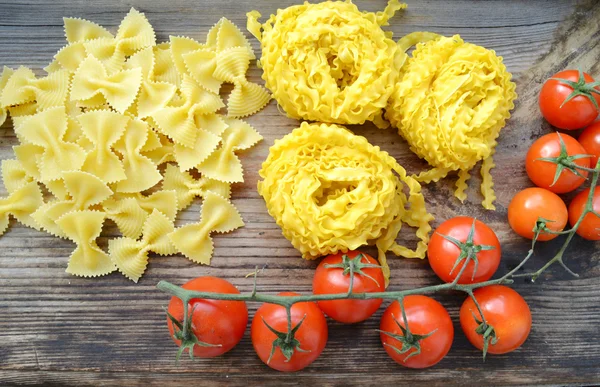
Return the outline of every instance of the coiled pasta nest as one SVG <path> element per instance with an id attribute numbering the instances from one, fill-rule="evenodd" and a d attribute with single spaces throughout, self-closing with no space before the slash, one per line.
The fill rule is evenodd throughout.
<path id="1" fill-rule="evenodd" d="M 361 12 L 352 2 L 328 1 L 316 4 L 307 3 L 278 10 L 276 15 L 272 15 L 263 25 L 257 22 L 261 15 L 256 11 L 248 12 L 248 29 L 261 42 L 262 56 L 260 63 L 263 69 L 263 78 L 279 104 L 290 118 L 341 124 L 361 124 L 367 121 L 373 121 L 379 126 L 384 127 L 388 125 L 382 118 L 382 111 L 392 91 L 397 77 L 399 56 L 396 43 L 391 38 L 391 33 L 384 32 L 380 27 L 398 10 L 407 7 L 396 0 L 391 0 L 385 10 L 377 13 Z"/>
<path id="2" fill-rule="evenodd" d="M 259 174 L 263 180 L 258 183 L 258 192 L 263 196 L 270 214 L 282 229 L 284 235 L 302 255 L 306 259 L 312 259 L 335 252 L 352 250 L 367 244 L 375 244 L 379 252 L 379 260 L 387 280 L 390 272 L 386 262 L 386 251 L 409 258 L 424 258 L 430 229 L 429 223 L 433 218 L 426 210 L 420 184 L 406 173 L 404 169 L 387 153 L 372 145 L 363 136 L 357 136 L 341 126 L 322 124 L 309 124 L 303 121 L 302 125 L 278 141 L 272 146 Z M 404 223 L 417 228 L 418 245 L 414 251 L 394 242 Z"/>
<path id="3" fill-rule="evenodd" d="M 481 191 L 484 197 L 483 206 L 488 209 L 494 209 L 493 203 L 495 197 L 490 169 L 494 167 L 492 157 L 500 131 L 509 117 L 516 96 L 514 83 L 502 60 L 494 51 L 463 41 L 459 36 L 443 37 L 428 33 L 412 33 L 398 41 L 399 50 L 403 52 L 419 40 L 430 40 L 417 45 L 412 55 L 403 66 L 386 110 L 386 117 L 407 141 L 412 151 L 429 163 L 433 168 L 418 175 L 416 179 L 421 182 L 437 181 L 452 171 L 459 171 L 455 195 L 463 201 L 466 197 L 465 191 L 470 170 L 483 159 Z"/>

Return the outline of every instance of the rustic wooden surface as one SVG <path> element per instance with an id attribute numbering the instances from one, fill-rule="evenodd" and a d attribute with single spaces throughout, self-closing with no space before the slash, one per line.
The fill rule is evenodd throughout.
<path id="1" fill-rule="evenodd" d="M 272 292 L 286 290 L 309 292 L 315 262 L 302 261 L 267 213 L 262 200 L 256 192 L 257 172 L 273 141 L 289 132 L 297 123 L 281 116 L 273 102 L 268 108 L 250 119 L 266 140 L 243 156 L 247 182 L 234 187 L 233 197 L 248 226 L 235 232 L 217 237 L 212 267 L 199 267 L 183 257 L 153 258 L 145 275 L 137 285 L 117 273 L 100 279 L 80 279 L 63 272 L 73 245 L 14 223 L 0 241 L 0 384 L 123 385 L 305 384 L 330 385 L 415 384 L 423 380 L 430 385 L 465 385 L 600 384 L 600 253 L 596 244 L 575 238 L 567 263 L 582 276 L 574 280 L 555 266 L 537 284 L 519 283 L 515 285 L 531 306 L 534 324 L 530 337 L 521 349 L 509 355 L 489 357 L 485 364 L 464 337 L 456 320 L 464 294 L 436 294 L 455 320 L 456 338 L 450 354 L 437 366 L 424 372 L 403 369 L 387 357 L 375 332 L 382 309 L 366 323 L 347 327 L 331 322 L 329 344 L 320 358 L 302 373 L 282 374 L 265 367 L 255 355 L 248 336 L 226 356 L 211 360 L 183 361 L 179 367 L 173 362 L 176 349 L 166 331 L 163 309 L 169 298 L 154 288 L 161 279 L 181 284 L 194 277 L 208 274 L 226 277 L 243 291 L 251 290 L 251 280 L 243 277 L 257 265 L 268 265 L 259 280 L 260 290 Z M 453 180 L 424 188 L 428 207 L 438 222 L 455 215 L 475 214 L 497 230 L 504 252 L 499 275 L 515 265 L 527 250 L 527 243 L 510 231 L 506 219 L 506 206 L 517 191 L 530 185 L 522 165 L 525 151 L 536 137 L 551 130 L 538 115 L 536 96 L 542 81 L 560 68 L 581 66 L 600 77 L 600 3 L 589 1 L 579 4 L 572 1 L 410 1 L 406 14 L 393 18 L 391 28 L 396 36 L 418 30 L 462 35 L 464 39 L 493 49 L 503 56 L 518 85 L 519 99 L 513 117 L 502 132 L 493 173 L 498 197 L 497 212 L 486 212 L 479 206 L 478 177 L 472 180 L 468 201 L 462 206 L 451 196 Z M 185 35 L 202 40 L 211 25 L 224 15 L 243 27 L 247 10 L 258 9 L 265 15 L 298 1 L 239 0 L 97 1 L 0 1 L 0 65 L 43 67 L 63 44 L 62 16 L 84 17 L 114 30 L 131 5 L 146 13 L 162 42 L 170 35 Z M 430 285 L 439 282 L 424 261 L 391 259 L 393 289 Z M 395 133 L 366 126 L 355 130 L 394 155 L 411 172 L 424 167 Z M 0 127 L 0 158 L 11 158 L 11 146 L 17 143 L 10 122 Z M 541 246 L 528 268 L 538 268 L 558 246 L 553 243 Z M 357 1 L 366 10 L 382 10 L 386 1 Z M 181 224 L 198 218 L 198 204 L 180 217 Z M 415 237 L 404 231 L 398 239 L 412 244 Z M 253 67 L 251 77 L 258 81 L 260 71 Z M 115 234 L 114 227 L 105 231 L 107 237 Z"/>

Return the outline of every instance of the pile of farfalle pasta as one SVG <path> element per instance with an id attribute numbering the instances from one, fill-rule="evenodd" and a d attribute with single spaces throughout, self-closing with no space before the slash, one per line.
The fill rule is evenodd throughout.
<path id="1" fill-rule="evenodd" d="M 243 182 L 243 168 L 236 152 L 249 148 L 262 139 L 257 131 L 241 119 L 262 109 L 271 98 L 263 87 L 246 80 L 246 72 L 254 54 L 242 32 L 227 19 L 221 19 L 209 32 L 205 42 L 201 43 L 189 38 L 172 36 L 168 42 L 157 44 L 153 28 L 143 14 L 133 8 L 122 21 L 115 35 L 93 22 L 74 18 L 63 19 L 68 44 L 56 54 L 53 62 L 45 69 L 49 75 L 38 77 L 28 68 L 4 69 L 0 82 L 0 124 L 10 115 L 20 144 L 14 147 L 15 159 L 2 161 L 2 176 L 9 196 L 0 200 L 1 232 L 5 232 L 11 215 L 24 224 L 73 241 L 77 246 L 70 258 L 67 272 L 81 276 L 101 276 L 117 270 L 136 282 L 146 269 L 149 252 L 165 255 L 181 252 L 194 262 L 208 264 L 214 250 L 210 233 L 230 231 L 244 225 L 240 215 L 229 199 L 231 183 Z M 174 222 L 177 213 L 191 204 L 195 197 L 204 198 L 199 222 L 176 228 Z M 107 254 L 96 243 L 107 218 L 115 223 L 124 236 L 109 241 Z M 226 105 L 218 95 L 222 83 L 234 84 Z M 226 106 L 227 114 L 220 114 Z"/>
<path id="2" fill-rule="evenodd" d="M 407 141 L 413 151 L 434 168 L 415 177 L 420 182 L 427 183 L 441 179 L 451 172 L 458 171 L 456 196 L 463 201 L 466 197 L 465 191 L 470 169 L 483 159 L 482 176 L 483 207 L 493 209 L 494 194 L 490 170 L 494 165 L 491 157 L 500 131 L 510 114 L 516 94 L 511 75 L 495 52 L 463 41 L 459 36 L 445 37 L 426 32 L 411 33 L 394 43 L 391 33 L 381 29 L 396 12 L 407 7 L 396 0 L 390 0 L 385 10 L 377 13 L 362 12 L 350 1 L 328 1 L 316 4 L 306 3 L 278 10 L 262 25 L 258 20 L 261 15 L 256 11 L 248 12 L 248 29 L 261 42 L 263 78 L 280 106 L 292 118 L 338 124 L 360 124 L 370 120 L 383 129 L 392 124 Z M 416 43 L 416 48 L 410 58 L 405 52 Z"/>

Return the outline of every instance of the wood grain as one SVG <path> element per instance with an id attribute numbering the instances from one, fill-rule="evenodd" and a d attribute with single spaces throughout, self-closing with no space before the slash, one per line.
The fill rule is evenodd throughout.
<path id="1" fill-rule="evenodd" d="M 280 374 L 264 366 L 254 353 L 248 335 L 233 351 L 217 359 L 174 362 L 175 348 L 166 331 L 162 308 L 169 299 L 153 287 L 161 279 L 181 284 L 196 276 L 209 274 L 227 278 L 243 291 L 251 290 L 251 280 L 243 277 L 257 265 L 268 265 L 259 282 L 261 291 L 275 292 L 285 290 L 309 292 L 315 262 L 302 261 L 270 217 L 256 191 L 257 172 L 271 144 L 297 126 L 297 122 L 281 116 L 273 102 L 262 112 L 249 119 L 266 140 L 243 156 L 246 182 L 234 187 L 233 199 L 248 224 L 243 229 L 217 237 L 212 267 L 200 267 L 181 257 L 154 257 L 140 283 L 135 285 L 117 273 L 94 281 L 73 277 L 63 272 L 74 245 L 12 222 L 9 230 L 0 240 L 0 384 L 17 385 L 45 384 L 50 385 L 223 385 L 377 385 L 426 383 L 433 385 L 534 385 L 600 384 L 600 245 L 575 238 L 567 263 L 582 276 L 574 280 L 555 267 L 534 285 L 524 282 L 514 285 L 532 307 L 533 331 L 523 347 L 510 355 L 491 356 L 484 364 L 460 331 L 456 316 L 464 295 L 456 293 L 436 294 L 455 320 L 456 338 L 451 352 L 438 366 L 426 371 L 408 371 L 387 358 L 374 331 L 384 308 L 366 323 L 349 326 L 330 323 L 330 339 L 322 356 L 310 368 L 295 374 Z M 530 185 L 522 164 L 526 149 L 535 138 L 551 129 L 539 116 L 536 96 L 543 80 L 559 69 L 579 66 L 600 76 L 600 6 L 598 2 L 550 1 L 411 1 L 405 14 L 393 19 L 390 28 L 396 36 L 419 30 L 461 35 L 464 39 L 497 50 L 515 76 L 520 97 L 512 118 L 502 132 L 493 173 L 498 197 L 497 212 L 485 212 L 479 205 L 478 178 L 474 176 L 467 201 L 463 206 L 452 197 L 453 179 L 424 188 L 428 207 L 436 218 L 435 225 L 454 215 L 474 215 L 490 224 L 498 233 L 504 253 L 499 275 L 514 267 L 529 246 L 508 229 L 506 207 L 515 192 Z M 61 0 L 49 2 L 27 1 L 0 1 L 0 65 L 43 67 L 63 44 L 62 16 L 84 17 L 114 30 L 131 5 L 146 13 L 162 41 L 170 35 L 185 35 L 200 39 L 222 15 L 244 27 L 246 11 L 257 9 L 265 15 L 298 1 L 238 0 L 207 1 L 171 0 L 167 2 L 99 0 L 94 2 Z M 368 126 L 351 128 L 391 154 L 412 173 L 425 168 L 396 133 Z M 438 283 L 425 261 L 391 259 L 392 290 Z M 0 127 L 0 159 L 12 157 L 11 146 L 17 143 L 10 122 Z M 538 268 L 557 249 L 557 243 L 543 244 L 526 268 Z M 179 217 L 179 224 L 198 219 L 198 203 Z M 381 10 L 386 1 L 356 2 L 366 10 Z M 398 239 L 408 244 L 416 242 L 410 232 L 403 232 Z M 249 77 L 260 82 L 260 71 L 253 67 Z M 104 231 L 107 238 L 117 233 L 113 226 Z"/>

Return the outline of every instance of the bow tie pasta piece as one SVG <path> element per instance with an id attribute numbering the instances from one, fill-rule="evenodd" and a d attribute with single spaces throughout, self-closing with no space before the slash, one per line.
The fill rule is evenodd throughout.
<path id="1" fill-rule="evenodd" d="M 0 77 L 0 100 L 1 102 L 1 98 L 3 91 L 3 90 L 8 82 L 9 79 L 15 71 L 5 66 L 3 68 L 2 74 Z M 5 107 L 0 103 L 0 126 L 4 123 L 7 117 L 7 108 Z"/>
<path id="2" fill-rule="evenodd" d="M 120 200 L 123 198 L 134 198 L 138 204 L 147 214 L 151 214 L 155 209 L 167 216 L 170 220 L 174 221 L 178 211 L 178 200 L 177 193 L 173 190 L 163 190 L 155 192 L 148 196 L 145 196 L 140 193 L 130 194 L 124 194 L 118 193 L 114 196 Z"/>
<path id="3" fill-rule="evenodd" d="M 69 239 L 76 243 L 77 247 L 70 256 L 66 272 L 76 276 L 91 277 L 103 276 L 112 272 L 115 270 L 115 266 L 108 255 L 98 247 L 96 240 L 99 236 L 102 230 L 105 214 L 98 211 L 86 210 L 84 211 L 76 211 L 66 214 L 56 221 L 62 232 Z"/>
<path id="4" fill-rule="evenodd" d="M 235 47 L 242 47 L 247 48 L 251 56 L 251 59 L 255 59 L 255 55 L 249 42 L 240 29 L 236 25 L 226 18 L 224 17 L 217 22 L 217 24 L 210 29 L 207 35 L 206 43 L 206 47 L 216 52 L 220 52 Z"/>
<path id="5" fill-rule="evenodd" d="M 30 182 L 12 192 L 5 198 L 0 198 L 0 235 L 4 234 L 9 224 L 9 215 L 11 215 L 23 224 L 39 230 L 39 226 L 31 216 L 40 206 L 44 204 L 42 193 L 36 182 Z"/>
<path id="6" fill-rule="evenodd" d="M 168 255 L 177 253 L 177 251 L 167 236 L 174 231 L 173 221 L 155 209 L 143 224 L 143 238 L 139 241 L 128 237 L 114 239 L 109 241 L 109 255 L 119 271 L 120 271 L 128 278 L 137 283 L 147 267 L 148 259 L 148 253 L 151 251 L 161 255 Z"/>
<path id="7" fill-rule="evenodd" d="M 94 148 L 87 155 L 81 170 L 90 173 L 98 177 L 108 184 L 123 180 L 127 177 L 123 166 L 120 159 L 111 149 L 114 144 L 121 138 L 130 120 L 127 116 L 122 115 L 109 110 L 98 110 L 85 113 L 77 117 L 86 138 L 93 144 Z"/>
<path id="8" fill-rule="evenodd" d="M 6 159 L 1 161 L 1 170 L 2 178 L 4 185 L 6 189 L 9 193 L 13 193 L 13 192 L 34 180 L 32 176 L 28 174 L 24 167 L 18 160 L 10 159 Z"/>
<path id="9" fill-rule="evenodd" d="M 198 128 L 194 147 L 190 148 L 177 144 L 174 145 L 174 158 L 182 171 L 186 171 L 197 166 L 206 160 L 208 156 L 212 154 L 217 148 L 221 140 L 221 136 L 228 126 L 223 118 L 217 114 L 212 113 L 204 115 L 197 115 L 195 118 L 195 124 Z"/>
<path id="10" fill-rule="evenodd" d="M 470 169 L 483 159 L 482 174 L 483 180 L 481 188 L 484 198 L 482 205 L 487 209 L 494 209 L 493 202 L 495 198 L 490 170 L 493 166 L 492 156 L 498 135 L 514 106 L 512 101 L 516 98 L 515 85 L 511 80 L 511 75 L 495 52 L 464 41 L 457 35 L 452 37 L 426 36 L 427 42 L 418 44 L 403 69 L 387 107 L 386 116 L 408 142 L 412 151 L 429 163 L 434 168 L 419 175 L 415 179 L 426 183 L 439 180 L 452 171 L 458 171 L 457 188 L 455 194 L 462 202 L 466 197 L 465 191 Z M 408 49 L 423 33 L 414 33 L 402 38 L 398 43 L 402 50 Z"/>
<path id="11" fill-rule="evenodd" d="M 185 226 L 178 228 L 173 232 L 169 234 L 169 238 L 178 251 L 194 262 L 202 264 L 210 264 L 211 257 L 214 249 L 212 239 L 209 235 L 213 232 L 223 233 L 232 231 L 240 227 L 244 226 L 243 220 L 236 209 L 231 202 L 220 196 L 211 192 L 206 192 L 201 211 L 201 219 L 199 223 L 189 224 Z"/>
<path id="12" fill-rule="evenodd" d="M 218 80 L 234 84 L 234 88 L 229 97 L 228 102 L 228 115 L 232 117 L 243 117 L 251 115 L 257 112 L 267 105 L 271 97 L 268 91 L 263 87 L 255 83 L 249 82 L 246 78 L 246 73 L 249 67 L 252 56 L 252 52 L 245 47 L 233 47 L 217 54 L 216 59 L 216 67 L 212 76 Z"/>
<path id="13" fill-rule="evenodd" d="M 33 71 L 25 67 L 21 67 L 13 72 L 2 91 L 0 101 L 0 105 L 4 107 L 23 104 L 29 102 L 36 101 L 39 110 L 41 110 L 64 105 L 69 89 L 69 81 L 70 79 L 68 71 L 58 71 L 48 75 L 47 77 L 37 79 Z"/>
<path id="14" fill-rule="evenodd" d="M 155 164 L 147 157 L 142 155 L 140 152 L 147 140 L 149 131 L 151 130 L 146 122 L 139 120 L 130 120 L 128 124 L 124 135 L 120 141 L 115 145 L 115 150 L 119 152 L 123 157 L 123 163 L 126 179 L 118 182 L 116 188 L 116 192 L 140 192 L 149 189 L 163 179 Z"/>
<path id="15" fill-rule="evenodd" d="M 144 48 L 156 45 L 155 33 L 151 25 L 143 14 L 132 8 L 122 21 L 115 37 L 107 37 L 90 40 L 84 42 L 85 51 L 89 54 L 101 60 L 110 74 L 120 71 L 123 67 L 126 57 L 134 54 L 135 52 Z"/>
<path id="16" fill-rule="evenodd" d="M 200 87 L 191 77 L 184 74 L 181 87 L 181 93 L 184 99 L 184 103 L 180 106 L 169 106 L 151 115 L 152 118 L 160 132 L 168 136 L 177 144 L 190 148 L 194 148 L 198 131 L 203 129 L 198 129 L 195 124 L 195 116 L 214 113 L 225 106 L 218 95 L 209 92 Z"/>
<path id="17" fill-rule="evenodd" d="M 172 164 L 168 164 L 165 173 L 163 183 L 163 189 L 175 192 L 177 197 L 178 209 L 181 210 L 188 207 L 196 196 L 206 198 L 206 193 L 211 192 L 217 194 L 222 197 L 229 199 L 231 195 L 230 185 L 227 183 L 211 179 L 204 176 L 197 180 L 192 177 L 189 173 L 181 171 Z"/>
<path id="18" fill-rule="evenodd" d="M 94 98 L 95 102 L 98 98 L 103 97 L 110 106 L 120 113 L 124 113 L 135 100 L 142 82 L 142 70 L 138 67 L 116 72 L 109 76 L 106 69 L 100 60 L 90 55 L 82 62 L 74 74 L 71 89 L 70 99 L 73 101 L 85 101 Z"/>
<path id="19" fill-rule="evenodd" d="M 123 235 L 127 237 L 136 239 L 141 235 L 143 225 L 148 216 L 147 212 L 141 208 L 136 199 L 131 197 L 120 200 L 117 200 L 110 198 L 103 202 L 102 206 L 107 218 L 113 220 Z"/>
<path id="20" fill-rule="evenodd" d="M 209 91 L 218 94 L 223 80 L 216 79 L 213 75 L 217 66 L 217 55 L 214 51 L 207 49 L 200 49 L 183 54 L 182 57 L 187 73 L 200 85 Z"/>
<path id="21" fill-rule="evenodd" d="M 269 213 L 282 229 L 283 234 L 302 254 L 304 259 L 312 259 L 339 251 L 353 250 L 367 244 L 377 244 L 379 253 L 379 260 L 387 280 L 389 275 L 385 252 L 390 251 L 408 258 L 425 256 L 432 217 L 426 211 L 420 185 L 388 154 L 373 146 L 363 136 L 356 136 L 346 129 L 335 125 L 311 124 L 303 122 L 301 126 L 276 142 L 270 149 L 268 157 L 259 173 L 263 180 L 258 182 L 258 192 L 264 199 Z M 403 222 L 418 227 L 417 234 L 419 240 L 415 252 L 397 245 L 395 241 Z"/>
<path id="22" fill-rule="evenodd" d="M 261 65 L 266 86 L 289 117 L 304 120 L 344 124 L 361 124 L 367 121 L 374 121 L 377 126 L 386 127 L 381 115 L 391 93 L 398 74 L 397 59 L 397 44 L 391 39 L 391 35 L 380 28 L 397 11 L 407 6 L 395 0 L 390 0 L 384 12 L 375 14 L 361 11 L 352 2 L 330 1 L 314 4 L 307 3 L 280 9 L 263 24 L 257 22 L 261 15 L 256 10 L 248 13 L 247 29 L 260 41 L 262 49 Z"/>
<path id="23" fill-rule="evenodd" d="M 214 152 L 202 163 L 197 168 L 202 174 L 212 179 L 228 183 L 239 182 L 243 182 L 243 168 L 238 156 L 233 152 L 241 150 L 248 149 L 260 141 L 262 137 L 254 128 L 247 123 L 238 119 L 229 118 L 225 121 L 228 126 L 222 136 L 222 146 Z"/>
<path id="24" fill-rule="evenodd" d="M 86 58 L 88 54 L 85 48 L 84 42 L 101 38 L 112 39 L 113 35 L 103 27 L 90 21 L 76 18 L 63 18 L 65 35 L 69 44 L 60 50 L 55 56 L 54 62 L 45 69 L 48 72 L 53 72 L 59 66 L 72 72 L 76 71 L 82 61 Z"/>
<path id="25" fill-rule="evenodd" d="M 75 144 L 65 142 L 63 138 L 67 129 L 67 118 L 64 106 L 45 110 L 30 117 L 20 125 L 15 130 L 24 141 L 30 144 L 43 148 L 43 152 L 40 157 L 38 165 L 40 178 L 43 181 L 55 180 L 60 178 L 63 172 L 80 169 L 86 158 L 86 153 L 81 147 Z M 32 151 L 35 148 L 29 147 L 24 152 Z M 27 169 L 26 163 L 17 155 L 17 156 Z M 35 177 L 35 174 L 30 174 Z"/>
<path id="26" fill-rule="evenodd" d="M 153 49 L 152 47 L 147 47 L 130 57 L 125 64 L 125 69 L 130 69 L 138 67 L 142 70 L 142 82 L 137 101 L 134 105 L 136 109 L 136 115 L 140 118 L 144 118 L 158 111 L 167 106 L 168 102 L 173 98 L 177 89 L 176 85 L 166 82 L 158 82 L 153 80 L 153 76 L 155 64 Z"/>
<path id="27" fill-rule="evenodd" d="M 64 215 L 71 212 L 76 211 L 86 210 L 91 206 L 99 204 L 109 198 L 114 193 L 104 182 L 94 175 L 81 171 L 63 172 L 63 179 L 65 188 L 71 198 L 47 203 L 40 207 L 32 216 L 38 224 L 51 234 L 60 237 L 66 236 L 62 231 L 60 227 L 57 227 L 56 221 Z"/>

